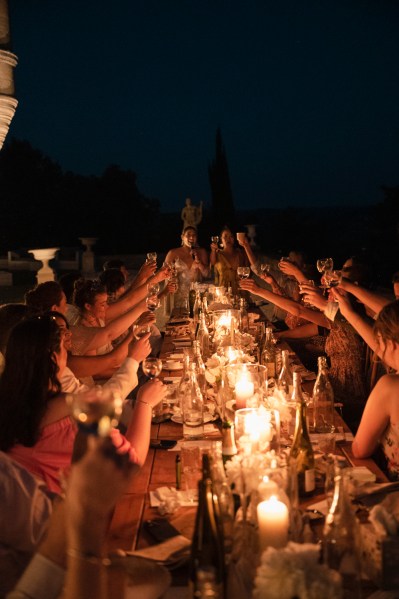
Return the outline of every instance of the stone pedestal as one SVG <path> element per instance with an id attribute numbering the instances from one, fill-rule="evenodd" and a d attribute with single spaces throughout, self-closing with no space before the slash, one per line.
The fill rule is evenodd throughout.
<path id="1" fill-rule="evenodd" d="M 95 257 L 92 247 L 96 242 L 98 238 L 84 237 L 79 239 L 86 248 L 82 255 L 82 275 L 88 278 L 93 278 L 95 275 Z"/>
<path id="2" fill-rule="evenodd" d="M 55 281 L 55 274 L 53 270 L 49 265 L 49 261 L 55 258 L 56 253 L 61 248 L 49 248 L 45 249 L 32 249 L 27 251 L 33 254 L 35 260 L 41 261 L 44 265 L 37 271 L 36 278 L 38 284 L 48 281 Z"/>

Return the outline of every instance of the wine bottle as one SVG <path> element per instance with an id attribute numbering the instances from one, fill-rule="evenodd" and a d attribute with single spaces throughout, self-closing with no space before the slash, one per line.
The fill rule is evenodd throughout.
<path id="1" fill-rule="evenodd" d="M 192 543 L 189 570 L 189 582 L 191 589 L 191 597 L 198 599 L 205 597 L 211 597 L 215 599 L 223 599 L 224 593 L 224 566 L 223 543 L 221 538 L 214 506 L 212 483 L 210 472 L 209 459 L 207 455 L 203 455 L 203 475 L 198 484 L 199 491 L 198 496 L 198 506 Z"/>
<path id="2" fill-rule="evenodd" d="M 222 458 L 224 464 L 229 460 L 235 455 L 237 454 L 237 449 L 234 436 L 234 425 L 230 420 L 225 420 L 222 424 Z"/>
<path id="3" fill-rule="evenodd" d="M 189 314 L 190 318 L 193 318 L 194 312 L 194 307 L 196 296 L 196 291 L 194 285 L 194 283 L 191 283 L 189 294 Z"/>
<path id="4" fill-rule="evenodd" d="M 276 378 L 276 355 L 275 346 L 273 342 L 273 335 L 271 327 L 266 327 L 265 334 L 265 339 L 261 355 L 261 364 L 267 366 L 267 374 L 268 378 Z"/>
<path id="5" fill-rule="evenodd" d="M 200 292 L 198 289 L 196 292 L 195 300 L 193 308 L 193 320 L 195 324 L 198 324 L 200 319 L 200 315 L 202 310 L 202 304 Z"/>
<path id="6" fill-rule="evenodd" d="M 206 400 L 208 384 L 206 378 L 206 368 L 202 356 L 200 344 L 200 340 L 194 340 L 193 343 L 194 361 L 196 365 L 197 369 L 196 374 L 198 383 L 202 393 L 204 401 Z"/>
<path id="7" fill-rule="evenodd" d="M 207 358 L 209 354 L 209 333 L 208 328 L 206 322 L 206 317 L 204 311 L 202 311 L 199 316 L 199 325 L 196 332 L 196 339 L 199 343 L 200 350 L 202 355 Z"/>
<path id="8" fill-rule="evenodd" d="M 293 386 L 293 376 L 289 362 L 289 354 L 288 350 L 282 350 L 282 368 L 279 376 L 277 385 L 279 390 L 281 390 L 286 396 L 288 399 L 291 395 Z"/>
<path id="9" fill-rule="evenodd" d="M 294 388 L 292 400 L 296 402 L 296 420 L 294 437 L 291 449 L 290 457 L 295 460 L 298 480 L 298 493 L 300 497 L 306 497 L 312 494 L 315 489 L 315 465 L 314 454 L 308 431 L 306 413 L 306 405 L 301 388 L 301 375 L 295 371 L 294 376 Z"/>
<path id="10" fill-rule="evenodd" d="M 249 329 L 249 318 L 246 304 L 246 300 L 244 298 L 240 298 L 240 322 L 241 320 L 240 328 L 242 333 L 247 333 Z"/>
<path id="11" fill-rule="evenodd" d="M 343 579 L 344 597 L 349 596 L 355 599 L 360 598 L 360 578 L 361 566 L 359 552 L 359 533 L 357 521 L 346 489 L 347 481 L 344 472 L 335 459 L 335 471 L 333 499 L 325 521 L 322 540 L 322 547 L 323 561 L 327 566 L 340 572 Z"/>
<path id="12" fill-rule="evenodd" d="M 313 391 L 313 426 L 316 433 L 325 433 L 334 432 L 334 392 L 328 376 L 328 371 L 326 357 L 320 356 L 318 359 L 318 372 Z"/>

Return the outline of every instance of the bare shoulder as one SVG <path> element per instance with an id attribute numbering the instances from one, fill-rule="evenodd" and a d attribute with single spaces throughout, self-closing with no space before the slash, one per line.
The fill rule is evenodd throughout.
<path id="1" fill-rule="evenodd" d="M 70 410 L 66 402 L 64 394 L 60 394 L 55 397 L 49 401 L 48 405 L 47 410 L 43 418 L 41 423 L 41 427 L 43 427 L 70 415 Z"/>

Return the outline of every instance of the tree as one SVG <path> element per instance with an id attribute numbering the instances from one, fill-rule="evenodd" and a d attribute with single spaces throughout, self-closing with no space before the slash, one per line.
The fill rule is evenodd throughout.
<path id="1" fill-rule="evenodd" d="M 216 144 L 215 159 L 209 163 L 208 170 L 211 191 L 213 211 L 215 224 L 219 231 L 225 224 L 234 229 L 235 227 L 235 213 L 234 202 L 231 188 L 228 165 L 220 128 L 218 128 L 216 134 Z"/>

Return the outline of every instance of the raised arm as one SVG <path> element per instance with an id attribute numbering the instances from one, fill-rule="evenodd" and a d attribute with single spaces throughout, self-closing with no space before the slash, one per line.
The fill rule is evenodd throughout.
<path id="1" fill-rule="evenodd" d="M 347 291 L 353 295 L 362 303 L 367 307 L 371 309 L 377 315 L 383 307 L 393 300 L 387 297 L 380 294 L 378 294 L 358 285 L 357 285 L 345 278 L 342 278 L 339 287 Z"/>
<path id="2" fill-rule="evenodd" d="M 95 356 L 79 356 L 69 354 L 67 365 L 77 378 L 83 378 L 89 376 L 95 376 L 101 374 L 106 371 L 112 374 L 121 364 L 128 354 L 128 347 L 133 335 L 132 335 L 131 331 L 122 342 L 113 350 L 106 354 Z"/>
<path id="3" fill-rule="evenodd" d="M 248 238 L 246 236 L 242 239 L 241 237 L 237 240 L 239 244 L 244 250 L 248 260 L 251 267 L 257 265 L 258 261 L 253 251 L 249 242 Z"/>
<path id="4" fill-rule="evenodd" d="M 291 299 L 259 287 L 253 279 L 248 279 L 240 281 L 240 288 L 244 289 L 263 298 L 295 316 L 303 318 L 318 325 L 326 328 L 330 328 L 330 324 L 325 315 L 320 312 L 307 308 L 301 304 Z"/>

